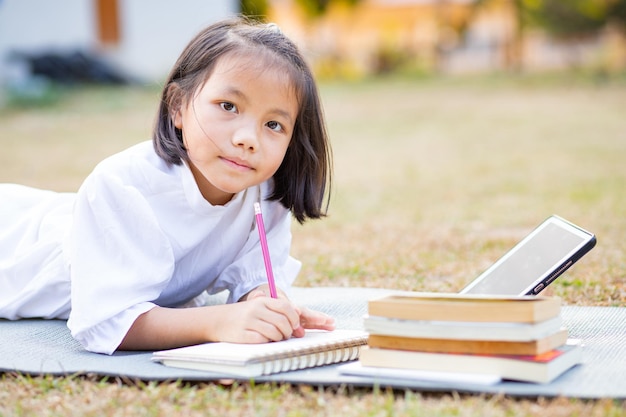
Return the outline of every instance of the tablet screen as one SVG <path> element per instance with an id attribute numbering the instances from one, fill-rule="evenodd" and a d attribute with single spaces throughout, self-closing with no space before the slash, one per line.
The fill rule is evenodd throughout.
<path id="1" fill-rule="evenodd" d="M 593 235 L 553 215 L 538 227 L 463 290 L 462 293 L 515 295 L 536 294 L 570 266 L 593 246 L 595 239 Z"/>

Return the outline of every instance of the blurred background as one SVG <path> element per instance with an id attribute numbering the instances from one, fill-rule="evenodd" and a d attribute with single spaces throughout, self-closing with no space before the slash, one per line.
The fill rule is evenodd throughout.
<path id="1" fill-rule="evenodd" d="M 397 72 L 415 74 L 467 74 L 501 72 L 541 72 L 570 70 L 585 71 L 597 77 L 612 77 L 624 73 L 626 66 L 626 0 L 242 0 L 153 0 L 149 2 L 134 0 L 0 0 L 0 78 L 4 91 L 2 102 L 12 97 L 45 94 L 47 81 L 66 84 L 89 83 L 151 83 L 163 79 L 181 50 L 194 34 L 207 24 L 222 18 L 242 13 L 276 23 L 300 45 L 320 78 L 356 79 L 373 75 Z"/>
<path id="2" fill-rule="evenodd" d="M 334 175 L 328 219 L 293 228 L 293 255 L 304 263 L 297 286 L 372 286 L 424 291 L 458 291 L 549 215 L 555 213 L 598 234 L 598 246 L 558 281 L 553 290 L 567 302 L 583 305 L 626 305 L 626 2 L 622 0 L 0 0 L 0 180 L 60 191 L 75 191 L 99 161 L 140 141 L 150 139 L 162 82 L 184 46 L 200 29 L 217 20 L 242 13 L 276 23 L 299 45 L 316 72 L 333 147 Z"/>
<path id="3" fill-rule="evenodd" d="M 357 76 L 395 71 L 451 74 L 501 71 L 548 71 L 586 68 L 602 73 L 618 73 L 626 68 L 626 1 L 620 0 L 267 0 L 260 14 L 266 14 L 291 33 L 314 54 L 316 67 L 325 75 Z"/>

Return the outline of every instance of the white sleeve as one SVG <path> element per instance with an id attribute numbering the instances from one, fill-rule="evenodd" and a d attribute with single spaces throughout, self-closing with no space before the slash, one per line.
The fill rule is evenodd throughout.
<path id="1" fill-rule="evenodd" d="M 75 205 L 70 247 L 71 271 L 71 311 L 68 322 L 72 335 L 89 351 L 111 354 L 115 351 L 138 316 L 154 307 L 151 301 L 156 299 L 172 277 L 174 266 L 174 257 L 170 243 L 159 227 L 155 216 L 145 199 L 135 188 L 126 186 L 117 178 L 101 172 L 89 177 L 79 191 Z"/>
<path id="2" fill-rule="evenodd" d="M 288 293 L 291 286 L 301 267 L 301 263 L 290 256 L 291 240 L 291 212 L 283 207 L 279 202 L 269 201 L 262 201 L 262 208 L 273 273 L 277 287 Z M 267 282 L 267 277 L 257 227 L 252 228 L 246 243 L 233 263 L 226 268 L 220 275 L 219 284 L 214 290 L 229 289 L 228 302 L 235 302 L 248 292 Z"/>

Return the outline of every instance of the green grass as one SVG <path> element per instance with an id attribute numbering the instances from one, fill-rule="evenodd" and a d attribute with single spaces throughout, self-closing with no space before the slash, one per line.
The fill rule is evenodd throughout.
<path id="1" fill-rule="evenodd" d="M 335 180 L 328 219 L 294 226 L 293 254 L 305 263 L 296 284 L 302 286 L 364 286 L 426 291 L 457 291 L 548 215 L 556 213 L 598 234 L 598 246 L 554 283 L 550 291 L 570 305 L 626 305 L 626 84 L 621 80 L 599 82 L 581 77 L 499 77 L 423 79 L 395 78 L 354 83 L 325 83 L 321 89 L 334 148 Z M 322 389 L 305 386 L 240 384 L 229 386 L 214 384 L 149 383 L 88 377 L 29 377 L 7 374 L 0 378 L 0 416 L 27 415 L 197 415 L 492 416 L 533 415 L 568 416 L 624 416 L 624 402 L 557 399 L 515 399 L 498 396 L 437 394 L 342 387 Z M 7 108 L 0 113 L 0 182 L 15 182 L 62 191 L 74 191 L 94 165 L 106 156 L 149 137 L 158 98 L 158 90 L 92 88 L 64 93 L 55 105 Z"/>

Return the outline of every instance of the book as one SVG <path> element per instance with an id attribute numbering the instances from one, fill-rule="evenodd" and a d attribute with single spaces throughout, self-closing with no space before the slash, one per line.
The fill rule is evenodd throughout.
<path id="1" fill-rule="evenodd" d="M 509 322 L 534 323 L 557 317 L 560 313 L 561 301 L 558 297 L 536 296 L 507 296 L 468 294 L 434 293 L 414 293 L 405 295 L 392 295 L 370 300 L 368 304 L 368 315 L 401 319 L 416 320 L 459 321 L 482 322 Z"/>
<path id="2" fill-rule="evenodd" d="M 436 321 L 422 321 L 398 319 L 366 315 L 363 321 L 365 330 L 372 335 L 381 335 L 420 338 L 455 339 L 470 340 L 511 341 L 531 341 L 546 337 L 559 331 L 562 326 L 562 318 L 559 316 L 537 323 L 476 322 Z"/>
<path id="3" fill-rule="evenodd" d="M 449 372 L 422 371 L 410 369 L 391 368 L 364 366 L 358 361 L 356 361 L 338 366 L 339 373 L 345 375 L 359 376 L 377 379 L 384 379 L 418 381 L 424 381 L 449 384 L 450 383 L 480 385 L 494 385 L 498 383 L 502 380 L 499 376 L 486 374 Z"/>
<path id="4" fill-rule="evenodd" d="M 521 341 L 479 340 L 455 339 L 417 338 L 371 334 L 368 341 L 368 347 L 403 350 L 415 350 L 427 352 L 482 354 L 517 355 L 538 355 L 554 349 L 566 343 L 568 336 L 568 331 L 563 328 L 557 332 L 535 340 Z"/>
<path id="5" fill-rule="evenodd" d="M 336 330 L 328 332 L 324 331 L 308 330 L 303 338 L 292 338 L 287 340 L 262 344 L 243 344 L 220 342 L 202 344 L 154 352 L 151 360 L 173 367 L 201 370 L 237 377 L 253 377 L 349 361 L 358 359 L 362 347 L 367 344 L 367 333 L 359 330 Z"/>
<path id="6" fill-rule="evenodd" d="M 395 350 L 365 347 L 361 352 L 359 362 L 364 366 L 409 369 L 424 371 L 472 373 L 494 375 L 505 379 L 537 383 L 549 383 L 568 370 L 582 361 L 582 349 L 579 341 L 570 339 L 566 344 L 540 355 L 476 355 Z"/>

